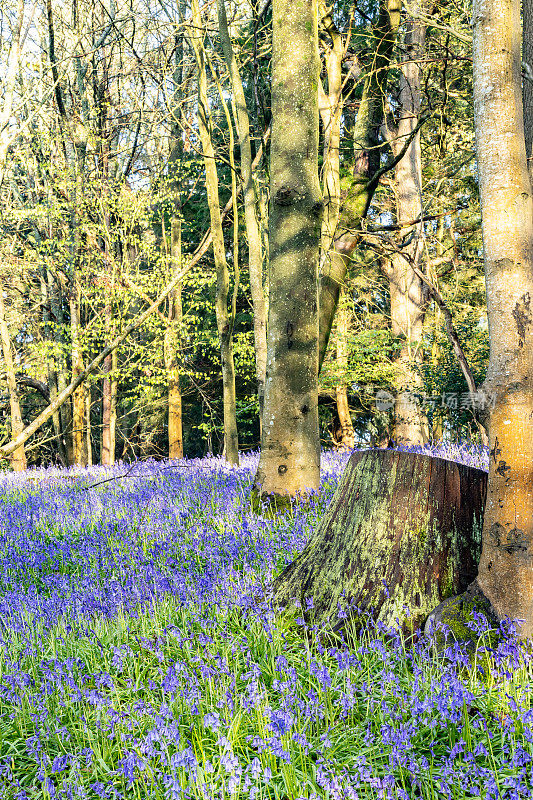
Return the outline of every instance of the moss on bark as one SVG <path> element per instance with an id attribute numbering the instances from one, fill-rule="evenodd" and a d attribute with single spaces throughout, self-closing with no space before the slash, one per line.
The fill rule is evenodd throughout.
<path id="1" fill-rule="evenodd" d="M 334 632 L 346 627 L 344 619 L 338 617 L 338 608 L 347 609 L 350 628 L 357 631 L 368 624 L 367 613 L 387 627 L 400 627 L 406 636 L 421 627 L 429 614 L 446 597 L 462 592 L 475 576 L 481 545 L 481 524 L 487 477 L 485 472 L 444 460 L 407 452 L 370 450 L 353 453 L 340 484 L 318 529 L 302 553 L 273 582 L 274 603 L 279 607 L 289 607 L 295 600 L 301 603 L 308 623 L 324 625 Z M 305 607 L 312 598 L 312 608 Z"/>

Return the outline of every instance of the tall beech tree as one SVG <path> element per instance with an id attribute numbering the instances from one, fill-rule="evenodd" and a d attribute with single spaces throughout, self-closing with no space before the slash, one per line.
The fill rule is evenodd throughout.
<path id="1" fill-rule="evenodd" d="M 272 126 L 270 160 L 271 195 L 269 218 L 269 300 L 266 383 L 260 460 L 255 480 L 255 489 L 261 496 L 288 497 L 318 489 L 320 476 L 320 448 L 318 422 L 318 263 L 323 205 L 318 172 L 319 123 L 318 88 L 320 65 L 318 46 L 318 17 L 316 0 L 273 0 L 272 83 Z"/>
<path id="2" fill-rule="evenodd" d="M 204 32 L 198 0 L 192 0 L 191 6 L 192 16 L 192 26 L 189 30 L 189 38 L 196 57 L 198 72 L 198 126 L 203 155 L 206 179 L 206 186 L 213 242 L 213 251 L 217 276 L 216 314 L 220 344 L 223 392 L 224 424 L 224 451 L 226 459 L 230 464 L 239 464 L 236 412 L 235 373 L 233 350 L 233 327 L 228 310 L 229 276 L 222 225 L 219 196 L 219 185 L 212 134 L 212 123 L 208 101 L 204 46 L 203 42 Z"/>
<path id="3" fill-rule="evenodd" d="M 327 36 L 325 47 L 325 63 L 327 79 L 327 93 L 319 80 L 319 108 L 324 134 L 322 178 L 323 182 L 324 208 L 321 236 L 321 272 L 328 269 L 339 218 L 341 198 L 340 173 L 340 151 L 341 125 L 343 109 L 343 91 L 342 62 L 346 52 L 346 38 L 339 31 L 332 18 L 332 8 L 319 3 L 320 27 Z M 335 387 L 337 412 L 339 418 L 341 443 L 343 447 L 354 448 L 354 431 L 349 408 L 346 383 L 343 381 Z M 337 313 L 337 335 L 336 354 L 339 371 L 346 373 L 348 355 L 347 338 L 349 321 L 346 304 L 340 301 Z M 361 71 L 358 64 L 354 63 L 350 73 L 353 78 L 358 77 Z"/>
<path id="4" fill-rule="evenodd" d="M 260 414 L 263 406 L 266 365 L 266 334 L 267 324 L 265 296 L 263 286 L 263 261 L 260 228 L 257 213 L 257 203 L 252 171 L 252 159 L 250 135 L 250 119 L 239 67 L 230 37 L 225 5 L 225 0 L 217 0 L 219 32 L 220 39 L 234 98 L 240 155 L 240 168 L 243 190 L 245 225 L 248 244 L 248 258 L 250 281 L 250 287 L 254 312 L 254 338 L 257 382 Z"/>
<path id="5" fill-rule="evenodd" d="M 187 103 L 182 102 L 184 87 L 188 87 L 194 75 L 194 68 L 185 69 L 186 38 L 184 21 L 186 4 L 181 1 L 178 5 L 179 26 L 175 33 L 176 50 L 173 76 L 174 88 L 171 107 L 169 154 L 169 177 L 171 201 L 170 222 L 170 259 L 173 275 L 182 270 L 182 223 L 181 208 L 183 200 L 183 187 L 184 179 L 182 165 L 186 150 L 190 150 L 190 142 L 184 143 L 183 131 L 187 130 L 186 115 Z M 163 352 L 168 384 L 167 398 L 168 404 L 168 454 L 171 459 L 183 459 L 183 413 L 180 370 L 182 326 L 182 285 L 178 284 L 170 295 L 168 303 L 168 323 L 165 327 L 163 348 Z"/>
<path id="6" fill-rule="evenodd" d="M 169 302 L 168 322 L 164 334 L 164 358 L 168 379 L 168 454 L 171 459 L 183 459 L 182 401 L 180 382 L 179 357 L 182 316 L 182 297 L 181 284 L 178 284 L 170 295 Z M 174 275 L 178 274 L 182 266 L 181 229 L 181 221 L 174 217 L 171 221 L 171 262 Z"/>
<path id="7" fill-rule="evenodd" d="M 490 344 L 488 372 L 483 388 L 494 397 L 489 422 L 490 458 L 487 496 L 482 535 L 482 550 L 476 582 L 499 617 L 524 620 L 518 634 L 525 639 L 533 636 L 533 318 L 531 306 L 533 295 L 533 199 L 526 154 L 521 83 L 521 28 L 519 0 L 474 0 L 474 109 Z"/>
<path id="8" fill-rule="evenodd" d="M 522 7 L 523 16 L 522 39 L 522 47 L 523 75 L 522 88 L 525 144 L 530 176 L 533 180 L 533 4 L 528 0 L 524 0 Z"/>
<path id="9" fill-rule="evenodd" d="M 413 133 L 419 121 L 422 90 L 422 70 L 420 62 L 424 52 L 426 25 L 416 16 L 420 5 L 410 8 L 414 16 L 406 21 L 402 63 L 400 64 L 398 106 L 395 115 L 389 115 L 386 127 L 394 156 L 398 156 L 409 138 L 408 149 L 395 166 L 395 186 L 397 221 L 404 239 L 401 248 L 392 256 L 389 274 L 392 333 L 403 338 L 396 364 L 399 368 L 398 395 L 395 402 L 392 439 L 397 443 L 419 445 L 428 443 L 429 437 L 428 421 L 420 405 L 410 401 L 409 392 L 423 391 L 422 379 L 415 367 L 423 358 L 422 344 L 425 312 L 429 293 L 416 270 L 420 265 L 424 249 L 424 236 L 422 182 L 422 165 L 420 132 Z"/>

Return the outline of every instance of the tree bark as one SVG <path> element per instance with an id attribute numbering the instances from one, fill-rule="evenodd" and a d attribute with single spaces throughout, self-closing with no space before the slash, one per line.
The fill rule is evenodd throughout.
<path id="1" fill-rule="evenodd" d="M 86 466 L 87 462 L 87 454 L 85 432 L 85 389 L 82 381 L 77 387 L 73 394 L 72 444 L 74 464 Z M 74 274 L 70 300 L 71 355 L 72 359 L 72 381 L 76 380 L 83 372 L 83 357 L 81 352 L 80 331 L 80 321 L 79 317 L 80 305 L 79 287 Z"/>
<path id="2" fill-rule="evenodd" d="M 4 360 L 10 404 L 11 424 L 11 430 L 12 438 L 16 439 L 20 434 L 23 429 L 23 425 L 19 398 L 16 383 L 16 378 L 9 332 L 5 312 L 5 307 L 2 287 L 0 287 L 0 333 L 2 345 L 2 351 Z M 27 469 L 27 462 L 23 443 L 12 453 L 11 462 L 14 471 L 18 472 Z"/>
<path id="3" fill-rule="evenodd" d="M 324 131 L 323 180 L 324 210 L 321 233 L 321 264 L 325 265 L 331 257 L 330 253 L 335 237 L 339 217 L 341 197 L 340 188 L 340 131 L 343 107 L 342 84 L 342 61 L 345 50 L 343 38 L 334 24 L 331 14 L 331 8 L 320 4 L 321 25 L 328 34 L 331 44 L 326 50 L 325 62 L 328 85 L 326 93 L 319 81 L 319 109 Z M 349 409 L 346 385 L 345 381 L 336 386 L 336 398 L 337 412 L 340 424 L 340 446 L 351 450 L 354 445 L 354 431 Z M 339 299 L 336 351 L 337 364 L 340 372 L 345 375 L 348 362 L 347 336 L 348 332 L 348 315 L 346 305 Z"/>
<path id="4" fill-rule="evenodd" d="M 112 353 L 108 355 L 104 363 L 104 377 L 102 387 L 103 396 L 102 403 L 102 444 L 101 463 L 104 465 L 111 465 L 115 463 L 116 425 L 116 380 L 113 374 L 113 361 L 116 360 L 116 350 Z M 110 317 L 106 326 L 110 325 Z"/>
<path id="5" fill-rule="evenodd" d="M 223 51 L 230 78 L 236 110 L 240 155 L 240 170 L 242 182 L 246 233 L 248 242 L 248 259 L 251 291 L 254 314 L 254 338 L 258 395 L 261 415 L 264 401 L 264 388 L 266 368 L 266 331 L 267 327 L 266 306 L 263 283 L 261 236 L 257 216 L 257 205 L 252 170 L 249 115 L 238 64 L 233 49 L 229 33 L 225 5 L 225 0 L 217 0 L 218 10 L 219 32 Z"/>
<path id="6" fill-rule="evenodd" d="M 475 0 L 473 12 L 474 34 L 474 102 L 476 147 L 479 178 L 490 347 L 489 363 L 484 388 L 491 396 L 493 404 L 489 420 L 490 454 L 487 501 L 483 529 L 483 544 L 477 583 L 499 617 L 524 620 L 518 632 L 521 638 L 531 638 L 533 634 L 533 320 L 531 305 L 533 294 L 533 205 L 531 183 L 528 172 L 524 132 L 521 83 L 521 32 L 519 0 Z"/>
<path id="7" fill-rule="evenodd" d="M 463 591 L 474 577 L 481 547 L 481 528 L 487 477 L 486 472 L 449 461 L 415 453 L 387 450 L 366 450 L 353 453 L 327 511 L 318 528 L 301 554 L 273 582 L 274 604 L 287 607 L 294 598 L 301 603 L 309 623 L 327 626 L 334 631 L 345 627 L 343 619 L 339 621 L 338 606 L 345 610 L 353 603 L 359 610 L 350 610 L 349 615 L 357 631 L 362 627 L 364 611 L 390 628 L 398 625 L 405 635 L 421 627 L 431 610 L 445 598 Z M 312 598 L 312 610 L 306 611 L 308 598 Z"/>
<path id="8" fill-rule="evenodd" d="M 182 317 L 181 284 L 178 284 L 171 296 L 170 301 L 171 306 L 169 312 L 170 320 L 165 331 L 164 340 L 164 357 L 168 380 L 168 431 L 169 459 L 183 459 L 182 406 L 179 367 L 178 363 L 180 344 L 180 333 Z M 180 220 L 176 218 L 171 220 L 171 260 L 174 273 L 179 271 L 181 264 L 181 227 Z"/>
<path id="9" fill-rule="evenodd" d="M 91 419 L 92 395 L 91 386 L 87 385 L 85 393 L 85 400 L 86 406 L 85 410 L 86 424 L 86 442 L 87 466 L 92 466 L 93 462 L 92 433 Z"/>
<path id="10" fill-rule="evenodd" d="M 321 263 L 325 263 L 330 257 L 330 251 L 334 241 L 339 217 L 341 197 L 340 182 L 340 134 L 343 106 L 342 83 L 342 61 L 345 50 L 343 38 L 334 24 L 331 14 L 331 8 L 319 3 L 319 10 L 322 26 L 329 36 L 331 43 L 326 50 L 325 63 L 328 85 L 326 94 L 319 80 L 319 109 L 324 131 L 323 160 L 322 170 L 323 182 L 324 208 L 321 235 Z"/>
<path id="11" fill-rule="evenodd" d="M 56 280 L 52 274 L 51 270 L 47 268 L 47 280 L 51 311 L 56 322 L 53 331 L 57 354 L 53 363 L 53 371 L 56 376 L 56 382 L 51 382 L 50 403 L 54 403 L 58 395 L 65 390 L 67 383 L 67 369 L 65 349 L 61 332 L 65 323 L 61 293 L 62 289 L 60 281 Z M 61 434 L 67 467 L 73 465 L 73 455 L 71 430 L 72 426 L 72 405 L 69 397 L 69 402 L 65 402 L 57 408 L 54 414 L 59 416 Z"/>
<path id="12" fill-rule="evenodd" d="M 117 354 L 115 350 L 106 357 L 103 367 L 104 376 L 102 384 L 102 442 L 101 463 L 106 466 L 115 464 L 116 430 L 117 380 L 116 376 L 117 360 Z M 114 278 L 114 268 L 112 267 L 111 287 L 106 285 L 104 291 L 111 294 L 106 299 L 104 312 L 106 336 L 108 340 L 113 338 L 114 333 L 113 314 Z M 105 251 L 107 257 L 109 248 L 106 240 Z M 108 257 L 105 262 L 109 264 Z"/>
<path id="13" fill-rule="evenodd" d="M 45 399 L 48 404 L 57 394 L 57 378 L 56 357 L 50 352 L 47 358 L 47 381 L 46 385 L 22 375 L 17 375 L 17 382 L 23 384 L 27 381 L 27 385 L 33 385 Z M 53 302 L 49 292 L 48 273 L 47 267 L 43 264 L 41 275 L 41 298 L 43 325 L 43 334 L 45 339 L 52 342 L 54 338 L 50 323 L 50 309 Z M 52 415 L 52 422 L 58 450 L 58 457 L 63 467 L 68 467 L 68 461 L 64 438 L 62 431 L 59 410 Z"/>
<path id="14" fill-rule="evenodd" d="M 225 457 L 229 464 L 239 465 L 236 413 L 235 373 L 233 353 L 233 333 L 228 310 L 229 279 L 219 201 L 218 178 L 211 132 L 211 120 L 207 92 L 207 79 L 205 69 L 205 57 L 203 45 L 203 29 L 198 0 L 192 0 L 191 6 L 193 27 L 189 38 L 195 54 L 198 67 L 198 125 L 203 154 L 206 177 L 206 186 L 213 241 L 213 251 L 217 276 L 216 315 L 221 355 L 224 419 L 224 449 Z"/>
<path id="15" fill-rule="evenodd" d="M 522 6 L 523 10 L 522 47 L 523 75 L 522 86 L 523 100 L 524 128 L 526 155 L 528 162 L 528 169 L 530 177 L 533 183 L 533 4 L 532 0 L 523 0 Z"/>
<path id="16" fill-rule="evenodd" d="M 103 230 L 103 238 L 102 249 L 107 275 L 104 287 L 105 300 L 104 315 L 105 331 L 107 342 L 114 337 L 114 326 L 113 315 L 115 284 L 115 263 L 110 240 L 111 234 L 111 216 L 109 212 L 109 207 L 105 208 L 105 204 L 109 204 L 110 200 L 109 179 L 109 138 L 107 114 L 109 105 L 108 95 L 109 91 L 107 83 L 107 70 L 104 70 L 104 82 L 100 89 L 99 94 L 101 98 L 99 116 L 100 129 L 99 134 L 100 144 L 100 168 L 102 184 L 103 206 L 101 217 L 101 222 Z M 116 433 L 116 392 L 117 384 L 116 377 L 113 373 L 113 361 L 117 359 L 115 350 L 104 361 L 104 377 L 102 383 L 102 442 L 101 463 L 105 465 L 113 465 L 115 461 Z"/>
<path id="17" fill-rule="evenodd" d="M 419 119 L 421 100 L 421 68 L 419 62 L 424 52 L 426 26 L 416 18 L 406 20 L 405 53 L 400 69 L 398 121 L 388 126 L 391 148 L 394 156 L 398 156 L 406 141 L 411 138 L 407 151 L 395 166 L 395 185 L 397 222 L 402 228 L 402 234 L 410 239 L 392 258 L 390 282 L 391 326 L 393 334 L 403 339 L 396 365 L 398 370 L 398 393 L 393 412 L 393 440 L 399 444 L 423 445 L 429 441 L 429 427 L 427 417 L 419 403 L 411 401 L 412 393 L 423 390 L 423 381 L 416 367 L 422 360 L 422 342 L 424 321 L 427 304 L 427 290 L 415 269 L 420 266 L 423 249 L 423 232 L 422 167 L 420 133 L 413 135 Z M 421 220 L 415 225 L 404 227 L 411 220 Z"/>
<path id="18" fill-rule="evenodd" d="M 320 233 L 323 205 L 318 176 L 318 135 L 319 131 L 318 88 L 319 70 L 317 0 L 273 0 L 272 101 L 272 134 L 270 160 L 271 192 L 269 223 L 269 307 L 267 343 L 267 373 L 260 459 L 254 485 L 256 495 L 273 498 L 283 503 L 290 497 L 318 489 L 320 474 L 320 450 L 318 418 L 318 268 Z"/>
<path id="19" fill-rule="evenodd" d="M 348 367 L 348 348 L 349 314 L 345 299 L 342 295 L 345 293 L 343 289 L 339 302 L 337 325 L 337 364 L 339 372 L 344 378 L 336 387 L 336 398 L 337 412 L 341 428 L 341 446 L 346 449 L 353 449 L 355 440 L 355 434 L 349 408 L 346 381 L 346 375 Z"/>

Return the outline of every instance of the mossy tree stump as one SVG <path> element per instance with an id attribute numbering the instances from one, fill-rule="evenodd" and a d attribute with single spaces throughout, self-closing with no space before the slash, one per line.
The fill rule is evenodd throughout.
<path id="1" fill-rule="evenodd" d="M 405 636 L 421 628 L 430 613 L 445 599 L 463 592 L 476 575 L 481 549 L 481 531 L 488 476 L 484 471 L 442 459 L 415 453 L 386 450 L 364 450 L 352 455 L 324 518 L 304 550 L 273 582 L 273 601 L 279 607 L 290 606 L 295 599 L 301 602 L 308 623 L 339 629 L 343 624 L 337 609 L 352 606 L 349 616 L 357 630 L 364 626 L 363 616 L 353 611 L 353 604 L 388 627 L 400 627 Z M 309 597 L 313 600 L 313 610 L 306 610 Z"/>

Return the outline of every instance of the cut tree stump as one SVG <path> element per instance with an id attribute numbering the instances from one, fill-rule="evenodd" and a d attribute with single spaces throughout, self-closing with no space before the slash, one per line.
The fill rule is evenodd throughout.
<path id="1" fill-rule="evenodd" d="M 322 521 L 304 550 L 273 582 L 273 602 L 278 607 L 291 606 L 294 599 L 300 601 L 307 623 L 338 631 L 346 626 L 337 611 L 350 608 L 348 616 L 357 632 L 369 622 L 366 613 L 389 628 L 400 628 L 406 637 L 422 627 L 428 616 L 445 598 L 460 594 L 476 576 L 481 549 L 481 534 L 487 483 L 487 472 L 443 459 L 406 451 L 366 450 L 353 453 Z M 308 611 L 306 600 L 313 600 L 313 609 Z M 353 610 L 355 604 L 362 613 Z"/>

